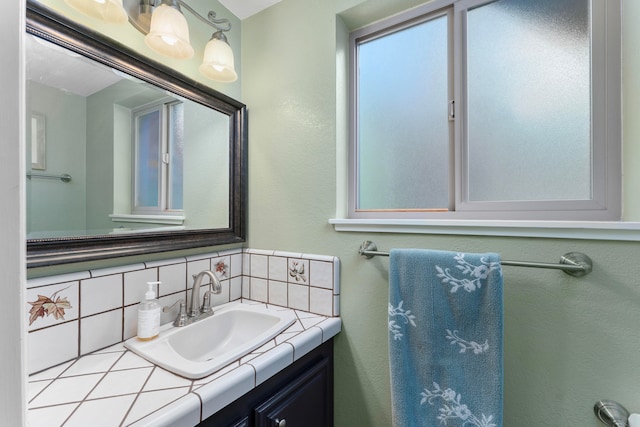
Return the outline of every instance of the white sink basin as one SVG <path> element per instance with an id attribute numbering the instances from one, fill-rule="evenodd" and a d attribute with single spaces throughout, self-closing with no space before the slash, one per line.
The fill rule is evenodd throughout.
<path id="1" fill-rule="evenodd" d="M 174 373 L 190 379 L 198 379 L 213 373 L 269 341 L 296 321 L 296 316 L 293 310 L 280 308 L 268 308 L 262 304 L 244 304 L 236 302 L 214 307 L 214 315 L 184 327 L 175 327 L 171 324 L 163 326 L 158 337 L 150 341 L 140 341 L 135 337 L 125 341 L 124 346 L 145 359 Z"/>

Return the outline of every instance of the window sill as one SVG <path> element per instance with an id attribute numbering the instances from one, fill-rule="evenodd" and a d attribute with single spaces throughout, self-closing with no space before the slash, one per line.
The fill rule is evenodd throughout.
<path id="1" fill-rule="evenodd" d="M 114 214 L 109 215 L 113 222 L 119 222 L 160 224 L 179 225 L 183 225 L 186 217 L 182 215 L 151 215 L 129 214 Z"/>
<path id="2" fill-rule="evenodd" d="M 379 233 L 443 234 L 452 235 L 527 237 L 602 240 L 631 241 L 640 241 L 640 222 L 610 221 L 597 222 L 593 221 L 503 221 L 481 220 L 405 220 L 361 219 L 335 219 L 328 219 L 336 231 Z"/>

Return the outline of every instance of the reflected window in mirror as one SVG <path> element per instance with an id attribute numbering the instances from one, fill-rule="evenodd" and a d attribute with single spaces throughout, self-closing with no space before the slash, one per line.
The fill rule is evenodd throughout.
<path id="1" fill-rule="evenodd" d="M 143 107 L 133 111 L 135 160 L 133 164 L 134 188 L 134 208 L 132 213 L 151 213 L 156 214 L 177 213 L 183 211 L 183 154 L 184 146 L 183 137 L 184 113 L 183 102 L 173 101 Z"/>

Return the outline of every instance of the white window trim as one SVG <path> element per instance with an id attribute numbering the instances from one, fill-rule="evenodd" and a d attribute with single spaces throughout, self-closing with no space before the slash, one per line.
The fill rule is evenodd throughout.
<path id="1" fill-rule="evenodd" d="M 356 119 L 355 101 L 357 97 L 357 89 L 354 84 L 357 71 L 353 66 L 350 70 L 350 124 L 348 202 L 347 206 L 349 219 L 330 221 L 347 221 L 354 224 L 359 222 L 400 223 L 406 222 L 429 223 L 431 227 L 447 222 L 463 224 L 480 222 L 489 224 L 503 205 L 495 202 L 481 203 L 468 203 L 459 198 L 465 189 L 460 187 L 464 182 L 464 161 L 460 148 L 464 135 L 465 119 L 462 91 L 464 81 L 462 56 L 463 48 L 464 15 L 468 6 L 490 2 L 486 0 L 436 0 L 351 33 L 349 42 L 350 62 L 355 63 L 353 41 L 371 34 L 384 34 L 391 27 L 415 20 L 417 16 L 433 13 L 445 7 L 454 6 L 454 30 L 455 36 L 454 56 L 458 58 L 454 69 L 455 129 L 455 159 L 457 175 L 455 183 L 457 189 L 455 193 L 457 210 L 449 212 L 432 212 L 414 211 L 406 212 L 362 211 L 356 210 L 357 184 L 357 156 L 355 140 L 356 126 L 352 126 Z M 538 222 L 560 224 L 570 221 L 553 221 L 559 212 L 567 212 L 567 217 L 585 224 L 600 224 L 597 219 L 598 211 L 580 209 L 593 209 L 593 205 L 605 206 L 613 214 L 608 217 L 619 217 L 621 209 L 621 143 L 612 145 L 611 141 L 621 141 L 621 119 L 621 74 L 609 72 L 606 65 L 614 61 L 621 64 L 621 34 L 614 37 L 593 37 L 599 41 L 607 43 L 606 50 L 608 57 L 594 57 L 591 64 L 607 77 L 606 87 L 594 87 L 592 99 L 605 99 L 600 105 L 593 104 L 594 110 L 605 108 L 606 113 L 605 123 L 599 123 L 593 128 L 594 133 L 606 133 L 607 144 L 601 157 L 605 161 L 594 165 L 594 175 L 606 175 L 608 179 L 594 180 L 594 201 L 582 203 L 567 202 L 571 207 L 566 211 L 566 207 L 556 203 L 557 211 L 540 212 L 536 220 L 530 220 L 530 211 L 509 211 L 506 215 L 510 224 L 522 224 L 525 229 Z M 594 3 L 604 8 L 606 25 L 616 25 L 620 28 L 620 4 L 618 0 Z M 594 32 L 604 34 L 604 28 L 594 24 Z M 537 204 L 537 209 L 545 208 L 544 203 L 532 202 Z M 605 117 L 596 111 L 594 117 Z M 618 222 L 610 221 L 612 225 Z"/>
<path id="2" fill-rule="evenodd" d="M 184 215 L 175 215 L 159 214 L 155 215 L 149 214 L 120 214 L 114 213 L 109 215 L 113 222 L 122 222 L 145 223 L 158 224 L 179 225 L 183 225 L 186 218 Z"/>
<path id="3" fill-rule="evenodd" d="M 416 219 L 355 219 L 335 218 L 328 221 L 333 226 L 335 231 L 340 232 L 384 233 L 413 234 L 450 235 L 479 236 L 549 238 L 624 241 L 640 241 L 640 222 L 620 221 L 513 221 L 491 220 L 450 220 L 444 219 L 438 220 Z"/>

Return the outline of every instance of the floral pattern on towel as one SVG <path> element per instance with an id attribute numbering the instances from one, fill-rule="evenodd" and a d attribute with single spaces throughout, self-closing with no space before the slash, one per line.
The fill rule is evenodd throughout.
<path id="1" fill-rule="evenodd" d="M 447 333 L 446 338 L 450 341 L 451 345 L 458 345 L 460 349 L 459 353 L 465 353 L 469 350 L 472 350 L 474 354 L 478 355 L 479 354 L 486 353 L 489 349 L 488 339 L 482 345 L 474 341 L 468 341 L 463 339 L 458 335 L 460 331 L 447 329 L 446 330 Z"/>
<path id="2" fill-rule="evenodd" d="M 485 257 L 480 258 L 478 265 L 465 260 L 465 254 L 457 253 L 453 258 L 456 262 L 455 270 L 435 266 L 438 277 L 443 285 L 451 285 L 450 293 L 455 293 L 461 288 L 468 293 L 480 290 L 487 280 L 491 272 L 496 271 L 501 277 L 502 273 L 500 262 L 489 262 Z M 433 382 L 433 390 L 426 389 L 420 394 L 422 398 L 420 404 L 428 403 L 433 406 L 437 400 L 443 400 L 437 419 L 445 426 L 449 420 L 461 420 L 460 426 L 495 427 L 494 416 L 482 414 L 480 418 L 473 414 L 466 405 L 462 403 L 462 395 L 450 388 L 442 389 L 438 383 Z M 446 329 L 446 338 L 451 344 L 459 347 L 459 353 L 467 353 L 475 355 L 480 355 L 488 352 L 490 348 L 488 340 L 480 343 L 462 338 L 459 330 Z"/>
<path id="3" fill-rule="evenodd" d="M 464 254 L 458 252 L 454 258 L 458 264 L 456 267 L 464 277 L 457 277 L 452 274 L 449 268 L 442 268 L 436 264 L 437 277 L 441 279 L 441 284 L 450 284 L 451 288 L 450 292 L 453 293 L 457 292 L 459 288 L 463 288 L 467 292 L 472 292 L 482 287 L 483 281 L 487 279 L 490 272 L 497 270 L 501 275 L 501 269 L 500 262 L 488 262 L 482 257 L 480 265 L 475 265 L 468 262 L 464 259 Z"/>
<path id="4" fill-rule="evenodd" d="M 440 413 L 437 418 L 443 425 L 447 425 L 447 420 L 458 420 L 462 421 L 461 427 L 466 425 L 470 425 L 478 427 L 496 427 L 492 415 L 487 416 L 483 413 L 481 418 L 477 418 L 468 408 L 466 405 L 461 402 L 462 396 L 454 390 L 449 388 L 445 389 L 441 389 L 440 385 L 434 382 L 432 391 L 426 388 L 421 394 L 422 398 L 420 404 L 428 403 L 432 406 L 437 399 L 442 399 L 444 402 L 439 410 Z"/>
<path id="5" fill-rule="evenodd" d="M 403 305 L 404 301 L 400 301 L 397 307 L 393 307 L 393 305 L 389 303 L 388 310 L 389 317 L 388 326 L 388 330 L 392 333 L 394 340 L 398 340 L 402 339 L 403 335 L 401 331 L 402 327 L 394 320 L 392 320 L 392 317 L 399 317 L 406 324 L 410 324 L 416 328 L 415 315 L 412 314 L 410 310 L 404 310 Z"/>

